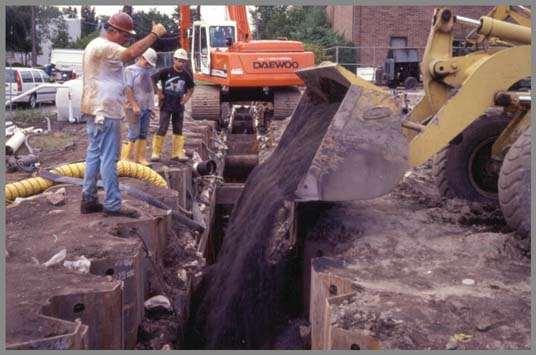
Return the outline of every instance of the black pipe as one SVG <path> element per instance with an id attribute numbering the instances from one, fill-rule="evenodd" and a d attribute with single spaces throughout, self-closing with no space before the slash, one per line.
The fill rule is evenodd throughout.
<path id="1" fill-rule="evenodd" d="M 195 163 L 194 162 L 193 168 L 193 172 L 197 175 L 199 176 L 212 175 L 216 172 L 217 166 L 217 165 L 215 161 L 210 159 L 210 160 L 203 161 Z"/>

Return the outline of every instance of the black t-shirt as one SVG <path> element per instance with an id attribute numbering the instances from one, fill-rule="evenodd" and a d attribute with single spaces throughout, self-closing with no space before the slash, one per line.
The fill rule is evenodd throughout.
<path id="1" fill-rule="evenodd" d="M 190 73 L 183 69 L 180 73 L 172 67 L 168 68 L 164 68 L 152 76 L 154 82 L 160 81 L 164 94 L 164 103 L 161 109 L 168 111 L 177 112 L 183 111 L 183 105 L 180 104 L 180 100 L 187 91 L 195 86 L 194 82 Z"/>

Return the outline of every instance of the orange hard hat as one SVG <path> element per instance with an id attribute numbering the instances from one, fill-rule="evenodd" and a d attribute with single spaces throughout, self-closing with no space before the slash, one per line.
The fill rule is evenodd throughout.
<path id="1" fill-rule="evenodd" d="M 131 16 L 124 12 L 118 12 L 110 17 L 107 23 L 111 26 L 121 31 L 127 32 L 133 35 L 137 34 L 134 30 L 134 24 L 132 19 Z"/>

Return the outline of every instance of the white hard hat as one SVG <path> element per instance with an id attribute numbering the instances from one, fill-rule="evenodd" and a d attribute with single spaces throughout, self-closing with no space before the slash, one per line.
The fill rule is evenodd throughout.
<path id="1" fill-rule="evenodd" d="M 174 58 L 185 60 L 188 60 L 188 56 L 186 50 L 182 49 L 184 48 L 178 48 L 174 53 Z"/>
<path id="2" fill-rule="evenodd" d="M 148 48 L 142 55 L 142 56 L 152 67 L 156 66 L 157 58 L 157 54 L 155 50 L 151 48 Z"/>

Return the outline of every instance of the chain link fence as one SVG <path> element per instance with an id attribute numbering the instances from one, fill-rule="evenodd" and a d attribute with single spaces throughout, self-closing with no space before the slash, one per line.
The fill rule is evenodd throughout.
<path id="1" fill-rule="evenodd" d="M 357 46 L 353 47 L 345 46 L 335 46 L 323 49 L 324 55 L 331 61 L 339 64 L 345 67 L 354 73 L 357 73 L 359 68 L 375 68 L 383 66 L 388 56 L 389 51 L 395 49 L 416 49 L 418 52 L 418 61 L 420 61 L 424 52 L 425 47 L 365 47 Z M 469 51 L 467 47 L 457 46 L 453 46 L 453 55 L 465 54 Z"/>

